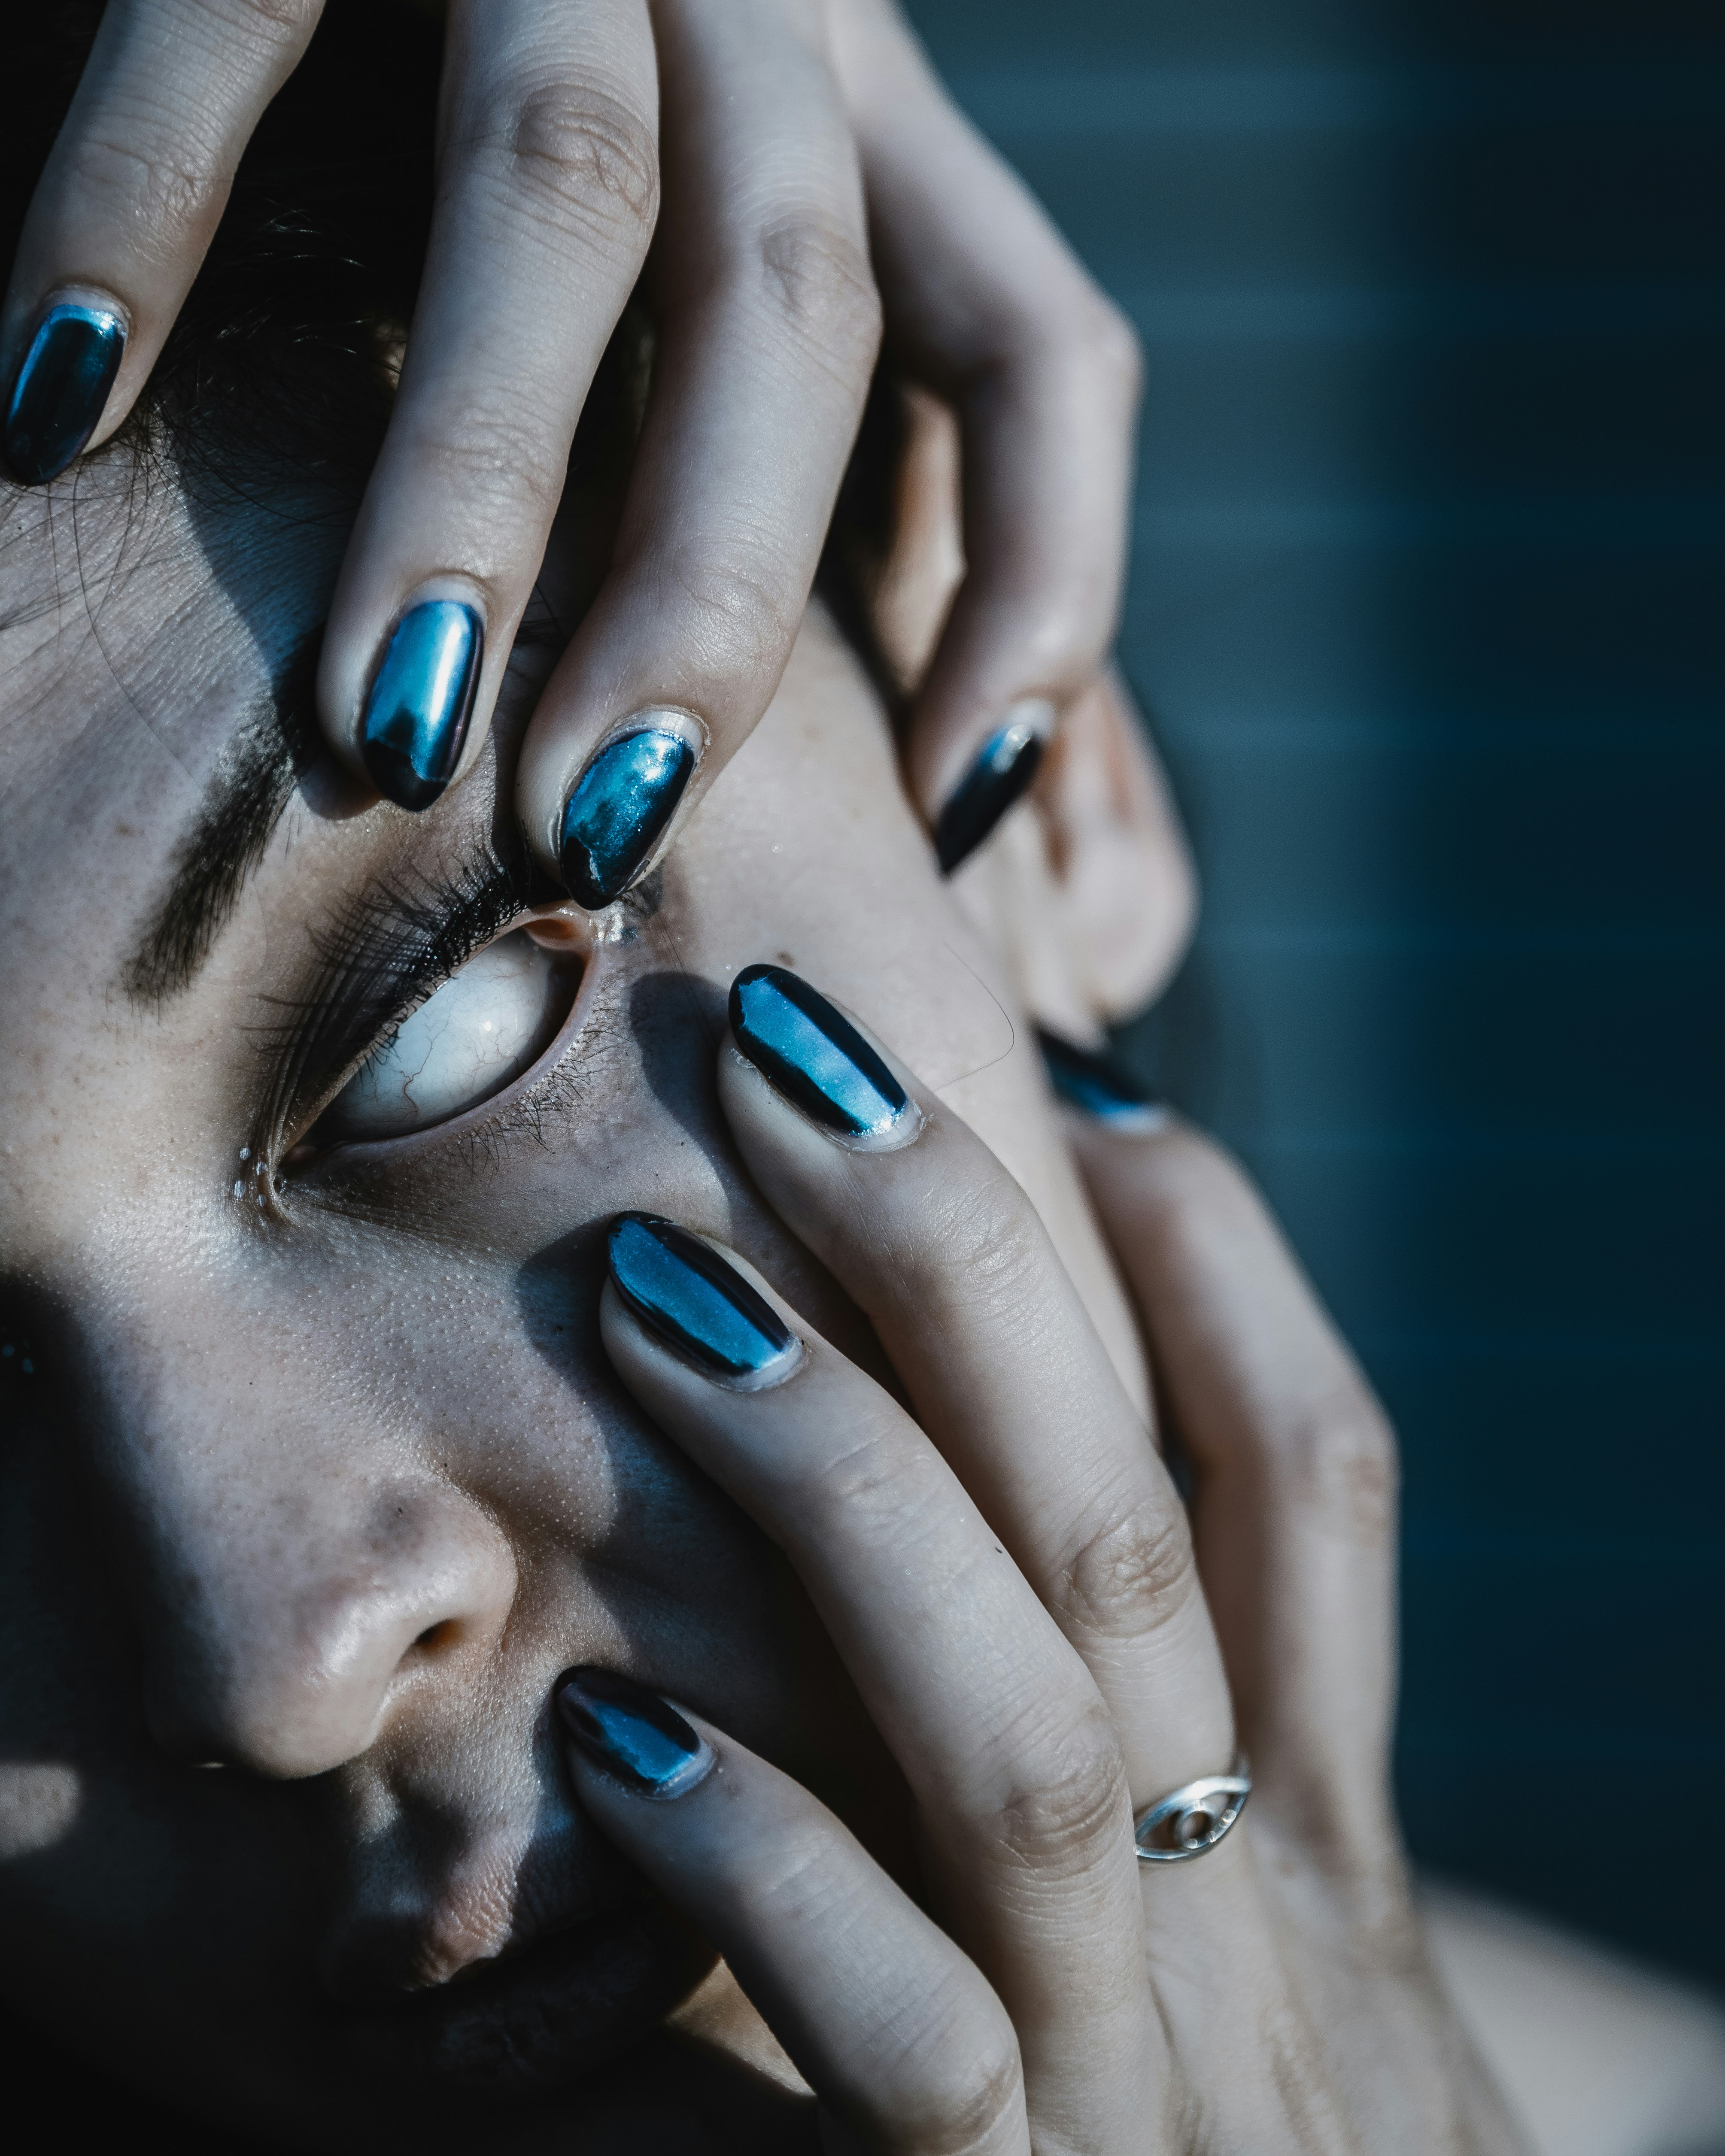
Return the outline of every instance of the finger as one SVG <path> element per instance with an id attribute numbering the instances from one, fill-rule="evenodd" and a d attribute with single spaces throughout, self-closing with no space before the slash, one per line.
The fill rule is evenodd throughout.
<path id="1" fill-rule="evenodd" d="M 13 476 L 27 485 L 47 482 L 121 425 L 148 377 L 216 230 L 240 155 L 264 110 L 303 54 L 321 13 L 321 0 L 109 0 L 73 102 L 30 203 L 0 320 L 0 377 L 9 384 L 3 426 L 3 451 Z"/>
<path id="2" fill-rule="evenodd" d="M 1215 1640 L 1198 1583 L 1184 1510 L 1028 1199 L 984 1145 L 933 1095 L 880 1061 L 832 1005 L 782 968 L 750 968 L 732 989 L 730 1042 L 719 1056 L 720 1096 L 744 1160 L 770 1203 L 869 1316 L 917 1414 L 1101 1688 L 1122 1740 L 1135 1810 L 1199 1775 L 1226 1772 L 1234 1753 L 1231 1712 Z M 860 1145 L 855 1127 L 866 1111 L 877 1125 Z"/>
<path id="3" fill-rule="evenodd" d="M 1384 1776 L 1392 1702 L 1395 1448 L 1383 1413 L 1255 1191 L 1227 1157 L 1189 1128 L 1166 1118 L 1159 1129 L 1085 1115 L 1071 1119 L 1086 1183 L 1136 1295 L 1173 1426 L 1195 1471 L 1194 1526 L 1199 1561 L 1257 1779 L 1271 1799 L 1299 1806 L 1305 1835 L 1371 1858 L 1392 1845 Z"/>
<path id="4" fill-rule="evenodd" d="M 319 677 L 320 711 L 336 752 L 401 807 L 427 808 L 478 755 L 564 485 L 573 431 L 590 383 L 646 256 L 659 203 L 656 67 L 644 0 L 455 0 L 449 13 L 437 206 L 391 421 L 351 540 L 324 637 Z"/>
<path id="5" fill-rule="evenodd" d="M 861 187 L 850 133 L 824 56 L 815 0 L 737 0 L 716 8 L 691 0 L 657 0 L 665 147 L 665 198 L 649 279 L 660 331 L 652 394 L 608 578 L 538 706 L 519 764 L 518 808 L 535 850 L 583 906 L 608 905 L 649 867 L 685 812 L 752 728 L 776 689 L 802 615 L 865 398 L 879 339 L 879 306 L 868 263 Z M 666 745 L 678 712 L 696 723 L 680 752 Z"/>
<path id="6" fill-rule="evenodd" d="M 647 1413 L 784 1548 L 914 1794 L 932 1884 L 952 1932 L 994 1986 L 1019 2034 L 1033 2131 L 1088 2121 L 1098 2150 L 1133 2148 L 1161 2056 L 1143 1977 L 1143 1934 L 1122 1759 L 1096 1689 L 940 1455 L 889 1395 L 806 1327 L 734 1258 L 669 1224 L 626 1214 L 613 1230 L 601 1331 L 617 1373 Z"/>
<path id="7" fill-rule="evenodd" d="M 1075 991 L 1093 1021 L 1118 1021 L 1140 1014 L 1171 979 L 1190 942 L 1197 912 L 1196 872 L 1172 793 L 1141 711 L 1118 671 L 1110 668 L 1075 700 L 1039 776 L 1034 797 L 1056 882 L 1055 904 Z"/>
<path id="8" fill-rule="evenodd" d="M 1018 1002 L 1046 1027 L 1076 1040 L 1091 1036 L 1100 1026 L 1140 1014 L 1173 975 L 1189 940 L 1196 915 L 1196 881 L 1183 832 L 1147 730 L 1118 675 L 1109 668 L 1072 702 L 1039 771 L 1030 797 L 1035 815 L 1015 821 L 957 893 L 966 913 L 1004 947 Z"/>
<path id="9" fill-rule="evenodd" d="M 834 8 L 835 59 L 864 159 L 875 261 L 896 357 L 953 403 L 962 424 L 965 576 L 913 709 L 906 746 L 907 775 L 949 873 L 976 849 L 1029 784 L 1060 712 L 1093 677 L 1114 635 L 1123 575 L 1141 363 L 1131 326 L 1089 279 L 1022 184 L 953 108 L 894 9 L 878 0 L 843 0 Z"/>
<path id="10" fill-rule="evenodd" d="M 797 1784 L 699 1718 L 613 1672 L 579 1669 L 560 1680 L 557 1702 L 569 1736 L 569 1768 L 582 1802 L 602 1830 L 721 1953 L 834 2122 L 861 2147 L 897 2152 L 1028 2152 L 1030 2146 L 1017 2044 L 1008 2015 L 978 1969 L 892 1882 L 835 1818 Z"/>

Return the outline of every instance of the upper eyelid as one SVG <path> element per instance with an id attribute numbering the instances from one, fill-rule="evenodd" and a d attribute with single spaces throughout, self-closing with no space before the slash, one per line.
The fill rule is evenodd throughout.
<path id="1" fill-rule="evenodd" d="M 264 1129 L 258 1133 L 260 1153 L 273 1158 L 282 1150 L 290 1127 L 325 1098 L 435 990 L 531 906 L 536 896 L 527 873 L 489 852 L 485 860 L 469 862 L 441 883 L 429 880 L 418 892 L 380 880 L 354 898 L 326 932 L 319 973 L 307 994 L 271 999 L 284 1016 L 268 1029 L 270 1070 Z"/>
<path id="2" fill-rule="evenodd" d="M 335 957 L 318 993 L 285 1007 L 314 1014 L 311 1032 L 336 1030 L 341 1052 L 326 1054 L 314 1069 L 315 1084 L 306 1082 L 305 1058 L 280 1081 L 292 1042 L 278 1050 L 277 1100 L 255 1139 L 259 1158 L 276 1162 L 287 1148 L 287 1130 L 295 1122 L 301 1137 L 361 1065 L 383 1049 L 409 1016 L 481 950 L 516 927 L 537 907 L 561 898 L 536 878 L 489 853 L 483 864 L 473 860 L 462 865 L 469 881 L 463 891 L 454 880 L 425 889 L 439 908 L 470 909 L 466 929 L 420 968 L 395 971 L 391 997 L 378 993 L 367 1006 L 356 998 L 342 1024 L 339 1001 L 357 975 L 387 966 L 392 947 L 399 953 L 408 939 L 377 930 L 379 918 L 404 919 L 409 905 L 424 916 L 419 900 L 381 881 L 361 894 L 346 916 L 349 947 Z M 619 901 L 622 942 L 630 943 L 644 930 L 650 937 L 661 902 L 657 875 Z M 554 1065 L 507 1103 L 493 1122 L 467 1133 L 474 1140 L 504 1132 L 511 1117 L 529 1115 L 560 1065 Z M 276 1029 L 279 1041 L 296 1030 L 290 1024 Z"/>
<path id="3" fill-rule="evenodd" d="M 493 1096 L 422 1129 L 336 1146 L 326 1160 L 313 1159 L 310 1180 L 295 1178 L 295 1187 L 323 1201 L 345 1204 L 343 1163 L 347 1163 L 349 1180 L 356 1155 L 373 1172 L 392 1154 L 405 1153 L 420 1170 L 464 1156 L 469 1170 L 499 1168 L 517 1139 L 545 1146 L 547 1127 L 557 1116 L 585 1103 L 593 1081 L 592 1058 L 597 1050 L 603 1065 L 606 1046 L 619 1032 L 614 997 L 602 989 L 598 1002 L 588 1009 L 578 1030 L 585 1055 L 575 1055 L 577 1034 L 570 1031 L 571 1009 L 551 1046 L 531 1069 Z"/>

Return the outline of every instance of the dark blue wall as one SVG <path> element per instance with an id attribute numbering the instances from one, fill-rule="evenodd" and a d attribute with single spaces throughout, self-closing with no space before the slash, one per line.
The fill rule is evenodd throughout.
<path id="1" fill-rule="evenodd" d="M 960 98 L 1029 178 L 1145 337 L 1151 381 L 1124 654 L 1149 706 L 1198 844 L 1207 896 L 1198 949 L 1173 996 L 1130 1044 L 1255 1168 L 1399 1421 L 1407 1462 L 1402 1806 L 1420 1856 L 1696 1970 L 1725 1979 L 1725 1886 L 1717 1825 L 1725 1795 L 1725 1289 L 1721 1262 L 1725 633 L 1725 10 L 1697 6 L 1344 6 L 1337 0 L 911 0 L 912 12 Z"/>

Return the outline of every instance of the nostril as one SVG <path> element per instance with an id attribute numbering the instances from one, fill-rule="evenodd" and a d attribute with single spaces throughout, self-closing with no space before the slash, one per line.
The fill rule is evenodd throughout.
<path id="1" fill-rule="evenodd" d="M 142 1671 L 145 1707 L 158 1743 L 184 1763 L 218 1761 L 270 1779 L 295 1779 L 323 1773 L 360 1755 L 378 1738 L 398 1703 L 403 1715 L 421 1714 L 439 1688 L 462 1682 L 506 1630 L 517 1584 L 513 1547 L 490 1521 L 457 1492 L 383 1486 L 355 1517 L 295 1520 L 295 1537 L 265 1563 L 250 1549 L 219 1547 L 213 1533 L 202 1550 L 193 1590 L 155 1614 Z"/>

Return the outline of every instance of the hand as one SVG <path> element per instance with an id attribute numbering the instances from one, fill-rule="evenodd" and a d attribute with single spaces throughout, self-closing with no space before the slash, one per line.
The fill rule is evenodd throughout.
<path id="1" fill-rule="evenodd" d="M 1517 2144 L 1448 2012 L 1428 1963 L 1388 1801 L 1385 1767 L 1392 1678 L 1393 1450 L 1380 1414 L 1248 1186 L 1204 1139 L 1167 1119 L 1084 1129 L 1078 1140 L 1133 1289 L 1195 1491 L 1189 1518 L 1023 1194 L 959 1121 L 793 977 L 758 968 L 739 978 L 718 1082 L 732 1131 L 761 1190 L 872 1320 L 916 1419 L 819 1338 L 743 1261 L 675 1228 L 627 1215 L 615 1229 L 601 1323 L 619 1375 L 656 1422 L 760 1522 L 795 1565 L 910 1787 L 919 1825 L 927 1914 L 809 1794 L 701 1717 L 614 1672 L 572 1671 L 558 1692 L 581 1798 L 605 1832 L 716 1944 L 817 2096 L 827 2145 L 911 2151 L 1509 2151 Z M 1250 1810 L 1224 1840 L 1187 1863 L 1140 1865 L 1132 1818 L 1173 1787 L 1230 1768 L 1239 1730 L 1256 1780 Z"/>
<path id="2" fill-rule="evenodd" d="M 948 869 L 958 865 L 1029 784 L 1055 719 L 1093 681 L 1114 638 L 1126 562 L 1142 362 L 1135 331 L 1090 279 L 1023 184 L 952 106 L 891 0 L 829 0 L 834 60 L 862 156 L 875 271 L 885 303 L 886 351 L 902 374 L 953 408 L 959 424 L 963 578 L 915 697 L 907 733 L 907 777 Z M 988 747 L 1016 723 L 1037 747 L 1002 767 Z"/>
<path id="3" fill-rule="evenodd" d="M 556 511 L 574 428 L 603 352 L 642 271 L 658 331 L 652 393 L 608 577 L 542 701 L 520 762 L 517 806 L 535 852 L 584 904 L 603 906 L 639 875 L 771 700 L 803 612 L 877 352 L 882 312 L 869 255 L 871 231 L 898 354 L 955 402 L 964 418 L 970 573 L 920 701 L 910 747 L 912 781 L 947 854 L 976 844 L 1028 781 L 1055 711 L 1092 673 L 1111 634 L 1120 582 L 1137 362 L 1130 336 L 1019 187 L 951 109 L 886 0 L 449 0 L 436 213 L 393 413 L 355 527 L 324 637 L 320 708 L 336 752 L 405 808 L 428 807 L 477 757 Z M 44 482 L 120 427 L 146 382 L 208 245 L 249 136 L 316 30 L 322 0 L 110 0 L 69 116 L 33 200 L 0 321 L 7 460 L 25 482 Z M 978 755 L 1003 730 L 1025 752 Z"/>

